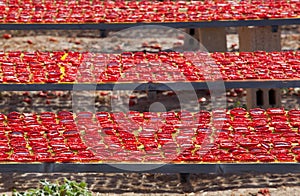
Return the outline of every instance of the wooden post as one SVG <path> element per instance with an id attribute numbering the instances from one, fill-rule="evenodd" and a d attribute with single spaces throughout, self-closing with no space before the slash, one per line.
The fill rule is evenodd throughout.
<path id="1" fill-rule="evenodd" d="M 106 38 L 108 36 L 109 32 L 109 30 L 104 30 L 100 29 L 100 37 L 102 38 Z"/>
<path id="2" fill-rule="evenodd" d="M 281 105 L 281 89 L 277 88 L 271 89 L 265 88 L 259 89 L 261 88 L 254 88 L 250 89 L 247 89 L 247 107 L 248 109 L 255 108 L 261 108 L 265 109 L 273 107 L 280 107 Z"/>
<path id="3" fill-rule="evenodd" d="M 157 96 L 158 92 L 154 90 L 151 90 L 147 91 L 147 94 L 148 100 L 154 102 L 156 99 L 157 101 Z"/>
<path id="4" fill-rule="evenodd" d="M 217 27 L 213 28 L 204 28 L 190 29 L 186 29 L 185 31 L 192 36 L 201 43 L 204 48 L 209 52 L 223 52 L 227 51 L 226 38 L 226 34 L 225 27 Z M 190 44 L 191 40 L 189 39 L 190 40 L 185 40 L 185 44 Z"/>
<path id="5" fill-rule="evenodd" d="M 281 49 L 281 30 L 279 26 L 264 26 L 260 27 L 240 27 L 238 28 L 239 40 L 239 47 L 240 51 L 254 51 L 261 50 L 269 52 L 272 51 L 280 51 Z"/>
<path id="6" fill-rule="evenodd" d="M 250 52 L 255 51 L 261 50 L 269 52 L 274 51 L 281 51 L 281 31 L 280 27 L 276 26 L 264 26 L 260 27 L 238 27 L 239 39 L 239 46 L 240 51 Z M 253 89 L 247 89 L 247 108 L 249 109 L 257 107 L 265 108 L 276 107 L 281 107 L 281 89 L 261 89 L 255 88 Z"/>

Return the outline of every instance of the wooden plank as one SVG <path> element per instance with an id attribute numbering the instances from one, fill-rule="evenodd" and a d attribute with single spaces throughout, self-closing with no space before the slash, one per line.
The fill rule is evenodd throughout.
<path id="1" fill-rule="evenodd" d="M 38 163 L 34 164 L 28 163 L 14 163 L 0 164 L 0 172 L 4 173 L 9 172 L 44 173 L 48 173 L 57 172 L 62 173 L 79 172 L 83 172 L 87 173 L 91 172 L 112 173 L 130 173 L 134 172 L 139 173 L 180 173 L 202 173 L 207 174 L 211 173 L 218 174 L 249 173 L 271 173 L 275 174 L 286 173 L 300 173 L 300 163 L 197 163 L 193 163 L 181 163 L 175 164 L 169 163 L 165 164 L 161 163 L 154 164 L 142 163 L 71 163 Z"/>
<path id="2" fill-rule="evenodd" d="M 293 25 L 300 24 L 300 18 L 287 18 L 283 19 L 278 19 L 256 20 L 239 20 L 225 21 L 227 20 L 219 21 L 210 21 L 188 22 L 160 22 L 138 23 L 80 23 L 71 23 L 65 24 L 61 23 L 53 24 L 44 24 L 30 23 L 32 24 L 2 23 L 0 25 L 0 30 L 36 30 L 40 29 L 55 30 L 63 30 L 67 29 L 71 30 L 78 29 L 78 30 L 83 29 L 87 29 L 118 30 L 137 26 L 142 25 L 161 25 L 176 28 L 191 28 L 214 27 L 229 27 L 252 26 L 260 26 L 283 25 Z"/>
<path id="3" fill-rule="evenodd" d="M 220 81 L 212 81 L 174 82 L 161 82 L 149 83 L 145 82 L 125 83 L 110 83 L 88 84 L 49 84 L 51 83 L 43 84 L 6 84 L 4 83 L 0 84 L 0 91 L 25 91 L 58 90 L 72 90 L 76 91 L 89 90 L 132 90 L 132 89 L 145 91 L 149 89 L 149 85 L 151 90 L 157 90 L 161 91 L 168 90 L 185 90 L 192 86 L 195 90 L 200 89 L 208 89 L 209 84 L 211 86 L 217 83 L 221 88 L 224 83 L 224 88 L 277 88 L 300 87 L 300 80 L 246 80 L 224 81 Z"/>

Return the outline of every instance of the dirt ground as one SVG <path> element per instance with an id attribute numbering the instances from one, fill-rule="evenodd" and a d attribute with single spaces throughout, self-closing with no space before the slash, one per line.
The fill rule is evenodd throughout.
<path id="1" fill-rule="evenodd" d="M 171 195 L 242 196 L 268 195 L 277 196 L 286 195 L 295 196 L 300 195 L 300 174 L 227 174 L 225 175 L 191 174 L 190 183 L 180 183 L 177 174 L 149 174 L 127 173 L 114 174 L 92 173 L 57 173 L 53 174 L 29 173 L 2 173 L 0 180 L 0 192 L 10 195 L 13 189 L 22 190 L 38 187 L 38 181 L 42 179 L 48 179 L 52 181 L 60 180 L 64 177 L 78 181 L 85 180 L 88 184 L 90 189 L 97 195 Z M 53 51 L 51 50 L 82 51 L 106 50 L 113 51 L 128 47 L 123 43 L 123 39 L 113 36 L 104 42 L 100 36 L 100 32 L 96 30 L 85 30 L 77 31 L 0 31 L 0 40 L 1 50 L 7 51 L 16 50 L 29 51 L 42 50 Z M 48 92 L 48 96 L 44 97 L 39 96 L 39 92 L 34 92 L 30 93 L 24 92 L 13 93 L 1 92 L 0 99 L 0 112 L 7 113 L 11 111 L 32 112 L 39 112 L 45 110 L 49 110 L 56 111 L 64 109 L 72 110 L 72 105 L 70 98 L 70 92 Z M 283 27 L 282 35 L 282 50 L 300 50 L 300 27 L 299 26 L 289 26 Z M 300 97 L 296 89 L 283 89 L 283 105 L 286 109 L 299 108 Z M 177 37 L 168 39 L 152 38 L 146 42 L 161 45 L 163 49 L 171 47 L 183 41 Z M 227 44 L 228 50 L 238 50 L 238 38 L 235 27 L 228 29 Z M 95 103 L 99 110 L 110 110 L 107 98 L 98 93 Z M 243 93 L 237 96 L 228 96 L 227 101 L 228 107 L 233 107 L 237 101 L 241 102 L 241 105 L 245 103 L 245 97 Z M 204 97 L 207 101 L 203 103 L 203 107 L 209 109 L 211 104 L 205 91 L 197 92 L 198 98 Z M 172 102 L 174 97 L 164 94 L 160 94 L 158 99 L 165 100 L 173 107 L 176 108 L 176 103 Z M 141 49 L 141 43 L 133 44 L 125 41 L 130 46 L 136 46 L 136 49 Z M 140 108 L 143 104 L 143 94 L 140 94 L 140 105 L 136 105 L 135 108 Z M 13 36 L 9 39 L 1 38 L 3 34 L 9 34 Z M 111 46 L 106 44 L 111 42 Z"/>
<path id="2" fill-rule="evenodd" d="M 9 173 L 7 174 L 2 174 L 1 187 L 0 191 L 8 193 L 12 189 L 23 190 L 29 188 L 36 188 L 38 185 L 38 181 L 42 179 L 47 179 L 51 181 L 61 180 L 65 177 L 72 180 L 81 181 L 86 181 L 88 184 L 90 189 L 94 191 L 95 195 L 149 195 L 155 196 L 162 195 L 199 195 L 214 196 L 218 195 L 223 196 L 255 196 L 260 194 L 258 193 L 267 190 L 273 196 L 280 196 L 285 195 L 298 196 L 300 189 L 299 174 L 228 174 L 224 175 L 204 174 L 192 174 L 190 178 L 191 184 L 179 183 L 177 174 L 146 174 L 126 173 L 114 174 L 92 173 L 73 173 L 71 174 L 67 173 L 63 174 L 59 173 L 51 174 L 31 174 Z"/>

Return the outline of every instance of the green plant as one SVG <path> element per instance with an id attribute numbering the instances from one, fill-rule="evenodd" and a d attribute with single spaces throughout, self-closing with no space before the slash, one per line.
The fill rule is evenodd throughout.
<path id="1" fill-rule="evenodd" d="M 84 182 L 76 183 L 78 182 L 67 180 L 69 179 L 64 179 L 64 183 L 62 184 L 57 183 L 59 182 L 54 183 L 44 180 L 39 182 L 42 186 L 42 187 L 35 189 L 30 189 L 24 192 L 17 192 L 15 189 L 13 192 L 13 196 L 91 196 L 92 194 L 87 188 L 87 184 Z"/>
<path id="2" fill-rule="evenodd" d="M 239 107 L 246 109 L 247 109 L 247 105 L 246 104 L 242 104 L 240 100 L 238 100 L 233 104 L 234 105 L 228 108 L 230 109 L 237 108 L 241 108 Z"/>

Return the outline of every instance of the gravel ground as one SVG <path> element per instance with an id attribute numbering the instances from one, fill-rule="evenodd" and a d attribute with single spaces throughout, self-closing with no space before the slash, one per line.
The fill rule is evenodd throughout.
<path id="1" fill-rule="evenodd" d="M 48 179 L 53 181 L 65 177 L 79 181 L 84 180 L 89 184 L 89 188 L 97 195 L 202 195 L 213 196 L 217 195 L 228 196 L 240 196 L 269 195 L 275 196 L 288 195 L 300 195 L 300 187 L 299 174 L 245 174 L 235 175 L 231 174 L 221 175 L 216 175 L 192 174 L 190 180 L 190 184 L 186 183 L 180 184 L 176 174 L 127 174 L 80 173 L 52 174 L 6 173 L 2 173 L 0 183 L 0 192 L 10 195 L 13 188 L 20 190 L 24 190 L 28 188 L 34 188 L 38 186 L 38 181 L 42 179 Z M 0 44 L 5 51 L 16 50 L 32 51 L 39 50 L 63 50 L 86 51 L 101 50 L 118 51 L 132 45 L 129 40 L 113 36 L 106 42 L 100 38 L 100 32 L 95 30 L 91 31 L 86 30 L 82 31 L 0 31 L 0 35 L 7 34 L 13 35 L 10 39 L 0 38 Z M 23 92 L 13 93 L 1 92 L 0 97 L 0 111 L 4 113 L 12 111 L 29 112 L 56 111 L 65 109 L 72 110 L 71 96 L 71 92 Z M 287 50 L 295 50 L 299 49 L 300 32 L 300 26 L 288 26 L 283 28 L 282 37 L 282 49 Z M 152 45 L 160 45 L 162 49 L 166 49 L 182 43 L 183 39 L 179 35 L 165 33 L 166 39 L 154 38 L 140 42 L 135 41 L 136 50 L 142 49 L 142 45 L 146 43 Z M 283 105 L 286 109 L 299 108 L 300 100 L 298 94 L 297 89 L 283 89 Z M 239 90 L 235 96 L 235 90 L 230 90 L 227 94 L 227 101 L 228 107 L 235 107 L 238 100 L 241 105 L 245 104 L 244 92 Z M 110 110 L 110 96 L 99 93 L 97 93 L 94 103 L 98 110 Z M 158 94 L 158 100 L 165 101 L 168 109 L 177 109 L 181 107 L 176 103 L 174 95 L 170 92 L 166 92 Z M 231 33 L 227 37 L 228 42 L 227 45 L 229 50 L 238 50 L 238 39 L 235 28 L 231 28 L 227 30 Z M 142 111 L 146 110 L 151 103 L 145 97 L 145 93 L 136 93 L 139 99 L 136 105 L 131 108 Z M 199 91 L 197 94 L 198 98 L 206 98 L 201 104 L 203 109 L 211 109 L 211 104 L 206 91 Z M 127 91 L 119 96 L 130 96 Z"/>

